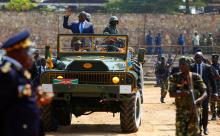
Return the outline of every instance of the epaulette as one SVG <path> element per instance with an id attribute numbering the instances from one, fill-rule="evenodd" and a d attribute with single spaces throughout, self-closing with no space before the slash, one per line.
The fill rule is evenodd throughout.
<path id="1" fill-rule="evenodd" d="M 0 71 L 3 73 L 7 73 L 13 68 L 11 66 L 13 65 L 9 62 L 5 62 L 0 68 Z"/>

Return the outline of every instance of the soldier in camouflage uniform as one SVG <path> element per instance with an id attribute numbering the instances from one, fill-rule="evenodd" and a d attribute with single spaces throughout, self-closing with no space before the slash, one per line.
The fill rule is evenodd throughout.
<path id="1" fill-rule="evenodd" d="M 199 126 L 199 122 L 198 118 L 199 114 L 198 115 L 197 105 L 207 96 L 206 91 L 205 92 L 206 87 L 202 79 L 198 74 L 190 72 L 190 63 L 189 59 L 185 57 L 181 57 L 179 60 L 179 67 L 181 72 L 175 73 L 176 74 L 170 76 L 170 80 L 169 91 L 170 97 L 174 97 L 175 98 L 176 110 L 176 136 L 201 136 Z"/>
<path id="2" fill-rule="evenodd" d="M 210 106 L 212 114 L 212 119 L 210 120 L 216 120 L 216 113 L 217 114 L 217 115 L 220 119 L 220 81 L 219 79 L 217 80 L 216 81 L 216 87 L 217 85 L 216 89 L 217 87 L 218 96 L 219 98 L 217 99 L 216 99 L 212 97 L 211 98 Z M 218 62 L 219 55 L 215 54 L 213 54 L 212 57 L 212 65 L 211 65 L 216 71 L 219 76 L 220 69 L 220 66 Z M 216 112 L 216 108 L 218 109 L 217 110 L 217 112 Z M 217 107 L 216 106 L 216 102 L 217 103 Z"/>
<path id="3" fill-rule="evenodd" d="M 120 32 L 116 29 L 118 28 L 116 27 L 119 23 L 119 21 L 117 17 L 115 16 L 111 16 L 109 20 L 109 25 L 106 27 L 105 28 L 103 32 L 103 34 L 117 34 Z"/>
<path id="4" fill-rule="evenodd" d="M 169 67 L 166 62 L 165 57 L 161 57 L 161 63 L 156 66 L 155 71 L 156 75 L 158 75 L 160 85 L 161 91 L 161 97 L 160 99 L 161 103 L 165 103 L 164 100 L 165 97 L 167 93 L 168 84 L 168 80 L 166 79 L 168 79 L 169 71 Z"/>

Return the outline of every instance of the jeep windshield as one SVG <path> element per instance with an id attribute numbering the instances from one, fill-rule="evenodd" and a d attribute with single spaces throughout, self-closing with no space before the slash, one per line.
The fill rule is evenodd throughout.
<path id="1" fill-rule="evenodd" d="M 105 56 L 123 56 L 125 57 L 127 53 L 128 40 L 128 36 L 126 35 L 109 35 L 95 34 L 91 35 L 67 34 L 59 34 L 58 39 L 58 54 L 62 56 L 63 55 L 81 55 L 88 55 L 88 54 L 92 55 Z"/>

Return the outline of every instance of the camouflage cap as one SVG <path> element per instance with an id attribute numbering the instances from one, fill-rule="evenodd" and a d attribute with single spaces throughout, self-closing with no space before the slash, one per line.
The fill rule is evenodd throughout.
<path id="1" fill-rule="evenodd" d="M 179 65 L 184 64 L 190 66 L 191 62 L 189 58 L 184 56 L 182 56 L 179 60 Z"/>
<path id="2" fill-rule="evenodd" d="M 79 40 L 78 40 L 73 43 L 78 45 L 79 43 L 79 45 L 83 43 Z"/>

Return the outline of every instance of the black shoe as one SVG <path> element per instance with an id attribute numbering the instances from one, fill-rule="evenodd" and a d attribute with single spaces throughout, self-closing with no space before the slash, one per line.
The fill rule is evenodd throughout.
<path id="1" fill-rule="evenodd" d="M 208 133 L 209 133 L 207 128 L 205 128 L 203 133 L 206 135 L 208 135 Z"/>
<path id="2" fill-rule="evenodd" d="M 161 86 L 157 84 L 155 85 L 153 86 L 155 87 L 159 87 Z"/>
<path id="3" fill-rule="evenodd" d="M 216 120 L 216 114 L 214 113 L 213 112 L 211 120 Z"/>
<path id="4" fill-rule="evenodd" d="M 220 111 L 218 111 L 217 114 L 218 118 L 220 118 Z"/>
<path id="5" fill-rule="evenodd" d="M 164 98 L 162 96 L 160 99 L 161 103 L 165 103 L 164 100 Z"/>

